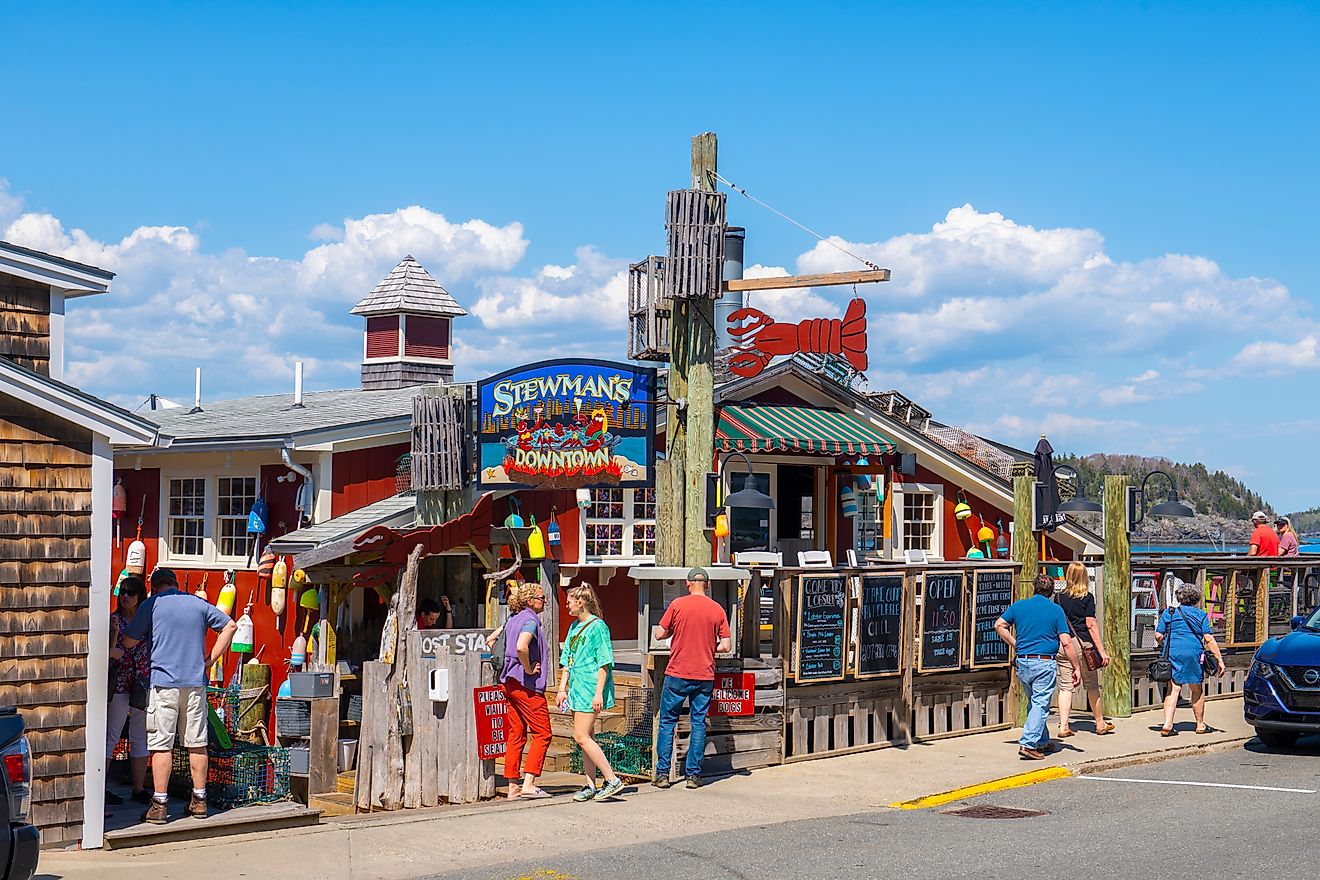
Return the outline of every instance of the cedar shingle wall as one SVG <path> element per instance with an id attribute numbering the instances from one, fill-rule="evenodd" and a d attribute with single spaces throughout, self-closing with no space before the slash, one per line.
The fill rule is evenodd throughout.
<path id="1" fill-rule="evenodd" d="M 44 375 L 49 375 L 50 360 L 50 309 L 49 292 L 46 286 L 10 275 L 0 273 L 0 355 Z"/>
<path id="2" fill-rule="evenodd" d="M 25 719 L 34 756 L 32 821 L 41 829 L 43 846 L 73 842 L 81 838 L 91 554 L 91 433 L 0 394 L 0 703 L 17 705 Z"/>

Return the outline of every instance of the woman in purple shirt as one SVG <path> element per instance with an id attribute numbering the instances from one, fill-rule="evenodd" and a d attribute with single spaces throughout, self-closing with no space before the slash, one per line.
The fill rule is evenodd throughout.
<path id="1" fill-rule="evenodd" d="M 505 626 L 505 645 L 501 681 L 509 706 L 507 717 L 508 736 L 503 769 L 508 783 L 508 799 L 537 799 L 551 796 L 535 785 L 553 736 L 546 697 L 545 643 L 539 616 L 545 605 L 545 595 L 539 583 L 520 583 L 510 594 L 508 600 L 511 616 Z M 522 750 L 530 739 L 526 759 L 522 762 Z"/>

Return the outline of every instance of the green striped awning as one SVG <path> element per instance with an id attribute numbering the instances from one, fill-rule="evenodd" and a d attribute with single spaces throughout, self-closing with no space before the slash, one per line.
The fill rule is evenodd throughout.
<path id="1" fill-rule="evenodd" d="M 895 444 L 872 427 L 846 414 L 832 410 L 793 406 L 751 406 L 730 405 L 719 407 L 714 447 L 720 452 L 793 452 L 826 455 L 879 455 L 895 451 Z"/>

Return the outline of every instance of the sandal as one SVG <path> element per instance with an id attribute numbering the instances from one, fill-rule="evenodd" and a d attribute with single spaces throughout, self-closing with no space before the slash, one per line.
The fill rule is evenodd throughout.
<path id="1" fill-rule="evenodd" d="M 1203 735 L 1212 733 L 1217 732 L 1214 728 L 1208 725 L 1203 725 L 1203 726 L 1194 730 L 1194 734 Z"/>
<path id="2" fill-rule="evenodd" d="M 1075 731 L 1071 729 L 1062 729 L 1057 734 L 1058 738 L 1066 738 L 1071 737 L 1075 735 Z"/>
<path id="3" fill-rule="evenodd" d="M 508 786 L 507 800 L 517 800 L 522 796 L 520 783 L 510 783 Z"/>
<path id="4" fill-rule="evenodd" d="M 525 791 L 520 795 L 520 799 L 547 799 L 554 796 L 539 787 L 533 787 L 532 789 Z"/>
<path id="5" fill-rule="evenodd" d="M 1161 737 L 1170 737 L 1176 735 L 1175 731 L 1170 728 L 1163 728 L 1163 726 L 1160 730 Z"/>
<path id="6" fill-rule="evenodd" d="M 1105 735 L 1113 733 L 1116 729 L 1116 725 L 1111 722 L 1106 722 L 1103 726 L 1097 727 L 1095 733 L 1098 735 Z"/>

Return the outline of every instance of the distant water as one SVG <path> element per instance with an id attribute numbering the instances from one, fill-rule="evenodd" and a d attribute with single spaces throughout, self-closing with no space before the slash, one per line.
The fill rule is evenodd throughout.
<path id="1" fill-rule="evenodd" d="M 1250 547 L 1246 544 L 1240 544 L 1214 545 L 1208 542 L 1192 542 L 1176 544 L 1147 543 L 1139 540 L 1131 540 L 1131 552 L 1142 553 L 1196 553 L 1219 552 L 1223 551 L 1238 555 L 1245 555 Z M 1320 543 L 1305 543 L 1300 545 L 1300 553 L 1305 554 L 1320 554 Z"/>

